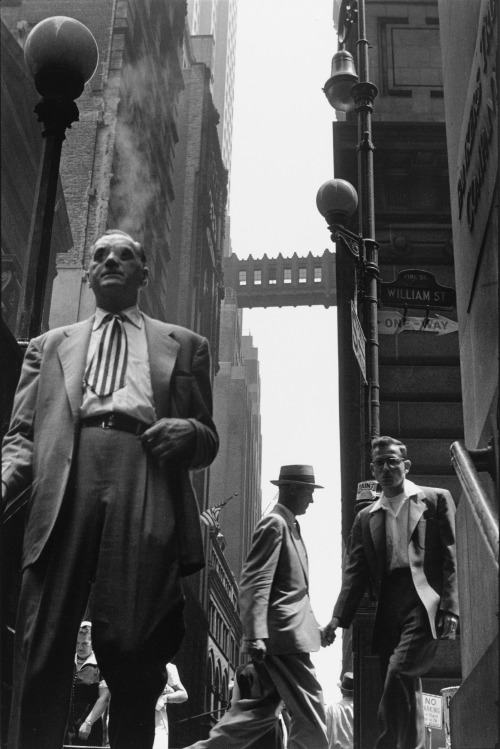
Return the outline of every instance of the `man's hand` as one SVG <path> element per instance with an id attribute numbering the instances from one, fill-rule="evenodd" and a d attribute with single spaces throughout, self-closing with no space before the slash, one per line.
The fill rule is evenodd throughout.
<path id="1" fill-rule="evenodd" d="M 84 721 L 81 725 L 79 731 L 79 738 L 86 741 L 88 738 L 90 734 L 92 726 L 91 725 L 88 721 Z"/>
<path id="2" fill-rule="evenodd" d="M 243 645 L 243 652 L 248 653 L 253 661 L 262 661 L 266 655 L 267 649 L 265 642 L 261 639 L 245 639 Z"/>
<path id="3" fill-rule="evenodd" d="M 172 418 L 162 418 L 145 431 L 141 438 L 141 442 L 157 461 L 163 461 L 178 456 L 188 459 L 191 457 L 191 453 L 194 449 L 196 440 L 196 431 L 194 426 L 188 419 Z"/>
<path id="4" fill-rule="evenodd" d="M 155 708 L 156 711 L 160 711 L 166 709 L 167 697 L 166 693 L 162 693 L 158 699 Z"/>
<path id="5" fill-rule="evenodd" d="M 336 617 L 332 617 L 331 621 L 323 628 L 320 628 L 321 640 L 321 646 L 326 647 L 332 644 L 337 636 L 335 631 L 339 625 L 339 619 Z"/>
<path id="6" fill-rule="evenodd" d="M 454 640 L 456 636 L 458 624 L 458 617 L 452 614 L 440 611 L 437 617 L 436 628 L 437 634 L 439 639 L 445 639 Z"/>

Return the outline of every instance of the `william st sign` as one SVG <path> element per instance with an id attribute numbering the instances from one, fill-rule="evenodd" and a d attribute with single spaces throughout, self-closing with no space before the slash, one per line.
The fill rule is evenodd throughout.
<path id="1" fill-rule="evenodd" d="M 389 307 L 420 309 L 447 310 L 456 308 L 456 293 L 454 288 L 440 285 L 433 274 L 427 271 L 416 269 L 408 269 L 399 272 L 397 278 L 391 282 L 381 282 L 379 298 L 382 306 Z"/>

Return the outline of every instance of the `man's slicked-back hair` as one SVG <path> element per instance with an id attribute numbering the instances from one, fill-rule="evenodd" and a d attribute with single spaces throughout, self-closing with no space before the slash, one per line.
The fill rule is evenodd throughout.
<path id="1" fill-rule="evenodd" d="M 407 448 L 405 444 L 398 440 L 389 436 L 382 436 L 374 438 L 371 442 L 371 450 L 372 456 L 375 449 L 379 450 L 390 449 L 391 447 L 395 447 L 399 448 L 400 453 L 403 459 L 407 460 Z"/>
<path id="2" fill-rule="evenodd" d="M 129 233 L 119 229 L 108 229 L 99 236 L 94 243 L 91 248 L 91 254 L 94 252 L 95 244 L 104 236 L 116 234 L 122 235 L 127 238 L 132 242 L 142 261 L 143 265 L 147 265 L 147 258 L 143 248 L 141 244 L 134 239 Z"/>

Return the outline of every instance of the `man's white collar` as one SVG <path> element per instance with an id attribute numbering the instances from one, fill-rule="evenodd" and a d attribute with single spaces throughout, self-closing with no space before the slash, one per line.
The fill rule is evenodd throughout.
<path id="1" fill-rule="evenodd" d="M 90 654 L 80 666 L 78 663 L 77 656 L 75 653 L 75 661 L 74 661 L 78 669 L 80 669 L 84 667 L 82 666 L 89 665 L 93 665 L 97 666 L 97 663 L 95 655 L 93 651 Z"/>
<path id="2" fill-rule="evenodd" d="M 411 481 L 407 479 L 404 480 L 403 489 L 404 497 L 416 500 L 419 495 L 423 494 L 421 487 L 415 484 Z M 383 493 L 370 509 L 370 513 L 375 512 L 380 509 L 384 509 L 384 504 L 382 500 L 384 496 Z"/>
<path id="3" fill-rule="evenodd" d="M 143 317 L 138 305 L 134 305 L 126 309 L 120 311 L 126 315 L 130 322 L 138 328 L 142 328 L 143 321 Z M 97 307 L 95 313 L 93 328 L 94 331 L 99 328 L 104 317 L 111 313 L 103 308 Z"/>

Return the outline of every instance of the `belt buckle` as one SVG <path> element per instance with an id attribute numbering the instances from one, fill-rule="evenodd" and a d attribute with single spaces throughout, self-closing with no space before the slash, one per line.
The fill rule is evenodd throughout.
<path id="1" fill-rule="evenodd" d="M 106 419 L 107 418 L 103 418 L 99 426 L 103 429 L 107 429 L 108 430 L 112 428 L 109 417 Z"/>

